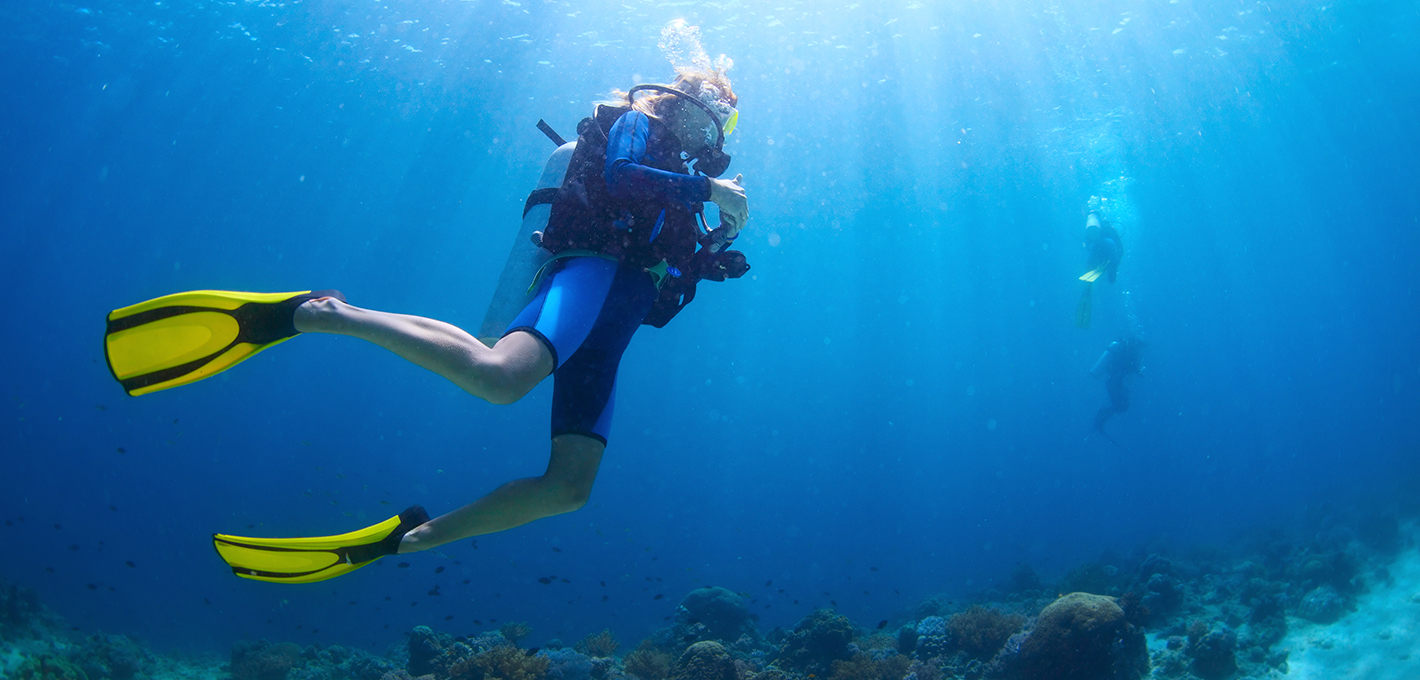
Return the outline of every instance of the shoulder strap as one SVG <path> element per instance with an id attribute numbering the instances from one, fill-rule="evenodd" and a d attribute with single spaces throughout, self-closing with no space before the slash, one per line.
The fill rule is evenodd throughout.
<path id="1" fill-rule="evenodd" d="M 526 200 L 523 212 L 524 218 L 533 206 L 540 205 L 549 205 L 553 203 L 561 186 L 536 189 L 531 192 Z"/>

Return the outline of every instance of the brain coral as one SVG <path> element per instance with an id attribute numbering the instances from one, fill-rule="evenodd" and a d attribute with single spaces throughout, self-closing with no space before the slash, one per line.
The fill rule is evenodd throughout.
<path id="1" fill-rule="evenodd" d="M 733 642 L 739 638 L 741 634 L 754 631 L 749 609 L 741 596 L 725 588 L 713 586 L 694 589 L 683 598 L 677 610 L 677 622 L 681 624 L 703 624 L 710 638 Z"/>
<path id="2" fill-rule="evenodd" d="M 702 641 L 691 645 L 682 655 L 671 674 L 671 680 L 739 680 L 739 675 L 732 657 L 722 644 L 714 641 Z"/>
<path id="3" fill-rule="evenodd" d="M 1135 680 L 1148 671 L 1147 649 L 1142 635 L 1126 621 L 1123 610 L 1109 597 L 1076 592 L 1061 597 L 1042 611 L 1034 627 L 1021 643 L 1018 654 L 1010 662 L 1014 676 L 1034 680 Z"/>

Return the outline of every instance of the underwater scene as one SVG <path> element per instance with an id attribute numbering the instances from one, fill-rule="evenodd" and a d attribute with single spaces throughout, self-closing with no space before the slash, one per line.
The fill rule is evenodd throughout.
<path id="1" fill-rule="evenodd" d="M 1396 0 L 773 0 L 93 0 L 0 3 L 0 286 L 14 313 L 0 325 L 0 680 L 1407 680 L 1420 673 L 1420 5 Z"/>

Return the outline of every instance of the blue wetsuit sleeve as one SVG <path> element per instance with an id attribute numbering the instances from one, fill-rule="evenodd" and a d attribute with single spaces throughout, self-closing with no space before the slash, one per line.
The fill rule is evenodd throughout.
<path id="1" fill-rule="evenodd" d="M 661 170 L 645 164 L 651 123 L 646 115 L 637 111 L 630 111 L 619 118 L 610 129 L 604 172 L 607 186 L 612 196 L 622 199 L 628 199 L 700 202 L 708 200 L 710 195 L 710 184 L 708 178 Z"/>

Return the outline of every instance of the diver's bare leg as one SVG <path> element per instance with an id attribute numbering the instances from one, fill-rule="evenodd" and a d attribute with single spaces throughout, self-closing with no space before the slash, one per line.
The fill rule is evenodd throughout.
<path id="1" fill-rule="evenodd" d="M 515 332 L 501 339 L 492 349 L 456 326 L 434 319 L 362 309 L 332 298 L 323 298 L 306 302 L 296 309 L 294 320 L 296 329 L 302 332 L 337 334 L 360 338 L 381 346 L 416 364 L 447 378 L 469 393 L 496 404 L 505 404 L 517 401 L 554 370 L 554 359 L 547 347 L 530 333 Z"/>
<path id="2" fill-rule="evenodd" d="M 586 505 L 605 447 L 600 440 L 587 436 L 568 434 L 552 438 L 551 458 L 543 476 L 514 480 L 501 486 L 473 503 L 434 519 L 406 533 L 400 544 L 399 553 L 408 553 L 433 548 L 446 543 L 474 536 L 506 530 L 542 518 L 574 511 Z"/>

